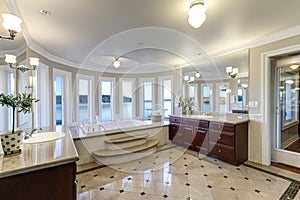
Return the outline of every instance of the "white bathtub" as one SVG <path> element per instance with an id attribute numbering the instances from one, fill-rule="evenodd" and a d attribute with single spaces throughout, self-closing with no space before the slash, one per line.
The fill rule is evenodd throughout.
<path id="1" fill-rule="evenodd" d="M 125 120 L 113 121 L 103 122 L 99 124 L 87 124 L 81 125 L 81 128 L 85 134 L 87 134 L 93 132 L 106 132 L 116 130 L 122 130 L 136 127 L 145 126 L 148 124 L 144 121 L 132 119 L 134 120 Z"/>

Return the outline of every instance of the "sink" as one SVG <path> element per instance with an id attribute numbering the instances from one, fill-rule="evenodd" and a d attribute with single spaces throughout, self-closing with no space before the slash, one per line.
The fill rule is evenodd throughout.
<path id="1" fill-rule="evenodd" d="M 40 143 L 47 142 L 59 139 L 64 137 L 65 135 L 65 133 L 59 132 L 40 132 L 42 133 L 37 133 L 32 135 L 30 138 L 23 140 L 23 143 L 31 144 L 36 143 Z"/>
<path id="2" fill-rule="evenodd" d="M 212 118 L 214 116 L 208 115 L 199 115 L 196 117 L 203 118 Z"/>

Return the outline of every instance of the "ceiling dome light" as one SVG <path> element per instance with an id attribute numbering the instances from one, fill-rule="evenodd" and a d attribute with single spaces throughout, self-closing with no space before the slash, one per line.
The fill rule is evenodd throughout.
<path id="1" fill-rule="evenodd" d="M 119 59 L 119 57 L 114 59 L 116 60 L 113 62 L 113 66 L 116 68 L 119 68 L 121 63 L 120 62 L 118 59 Z"/>
<path id="2" fill-rule="evenodd" d="M 198 72 L 196 72 L 195 76 L 196 78 L 200 78 L 201 74 Z"/>
<path id="3" fill-rule="evenodd" d="M 206 9 L 204 5 L 204 1 L 195 1 L 191 3 L 190 8 L 188 12 L 189 17 L 188 20 L 189 24 L 193 27 L 195 28 L 199 28 L 202 25 L 206 19 Z"/>

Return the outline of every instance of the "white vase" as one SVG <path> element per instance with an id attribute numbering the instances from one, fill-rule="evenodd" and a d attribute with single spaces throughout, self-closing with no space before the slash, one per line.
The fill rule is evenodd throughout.
<path id="1" fill-rule="evenodd" d="M 2 133 L 1 136 L 1 145 L 4 152 L 7 155 L 21 152 L 22 143 L 23 141 L 24 135 L 22 130 L 18 130 L 13 133 L 15 134 L 13 134 L 10 132 Z"/>

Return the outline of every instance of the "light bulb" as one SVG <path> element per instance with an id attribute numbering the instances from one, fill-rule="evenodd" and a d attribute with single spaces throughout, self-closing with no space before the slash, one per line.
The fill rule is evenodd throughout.
<path id="1" fill-rule="evenodd" d="M 119 68 L 121 63 L 119 62 L 121 61 L 115 60 L 113 63 L 113 64 L 115 68 Z"/>
<path id="2" fill-rule="evenodd" d="M 37 58 L 31 57 L 29 58 L 30 62 L 30 65 L 34 66 L 38 66 L 39 64 L 39 59 Z"/>
<path id="3" fill-rule="evenodd" d="M 11 30 L 16 32 L 20 32 L 22 30 L 21 26 L 22 20 L 18 17 L 14 15 L 8 14 L 2 14 L 3 22 L 2 24 L 5 29 L 7 30 Z"/>
<path id="4" fill-rule="evenodd" d="M 16 62 L 16 56 L 14 55 L 9 54 L 5 54 L 5 62 L 9 64 L 15 64 Z"/>

